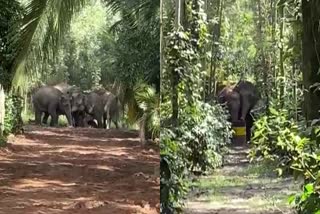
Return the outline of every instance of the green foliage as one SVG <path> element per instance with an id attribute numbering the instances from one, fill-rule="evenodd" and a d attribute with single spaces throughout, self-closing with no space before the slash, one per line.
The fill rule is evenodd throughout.
<path id="1" fill-rule="evenodd" d="M 180 120 L 183 121 L 178 131 L 181 138 L 179 141 L 187 150 L 186 156 L 186 160 L 188 160 L 187 165 L 190 171 L 196 169 L 200 169 L 203 173 L 222 165 L 222 148 L 228 143 L 231 136 L 231 126 L 229 122 L 227 122 L 227 113 L 217 104 L 212 106 L 206 103 L 198 102 L 196 105 L 187 107 L 182 115 Z"/>
<path id="2" fill-rule="evenodd" d="M 12 65 L 13 61 L 16 56 L 17 52 L 17 45 L 15 40 L 11 39 L 12 35 L 18 36 L 19 35 L 18 31 L 18 27 L 14 23 L 18 21 L 21 17 L 23 11 L 21 6 L 19 2 L 15 0 L 10 1 L 4 0 L 0 0 L 0 6 L 1 10 L 0 15 L 0 77 L 1 75 L 0 83 L 4 88 L 7 92 L 11 86 L 11 82 L 13 75 L 10 69 Z"/>
<path id="3" fill-rule="evenodd" d="M 320 195 L 319 186 L 317 183 L 313 182 L 314 183 L 308 183 L 304 185 L 303 190 L 302 192 L 296 195 L 292 195 L 289 199 L 289 203 L 294 205 L 296 207 L 298 214 L 319 214 L 320 212 L 320 201 L 319 199 Z"/>
<path id="4" fill-rule="evenodd" d="M 155 15 L 147 22 L 128 15 L 124 9 L 122 20 L 113 25 L 112 30 L 115 32 L 116 36 L 113 55 L 114 61 L 112 66 L 117 72 L 115 78 L 129 88 L 133 88 L 141 79 L 151 85 L 155 85 L 158 93 L 160 89 L 159 82 L 160 84 L 159 45 L 160 47 L 159 40 L 159 17 Z M 132 22 L 137 22 L 137 25 L 132 26 Z"/>
<path id="5" fill-rule="evenodd" d="M 21 114 L 23 109 L 22 103 L 23 99 L 19 96 L 12 93 L 11 93 L 6 96 L 5 103 L 5 107 L 6 113 L 5 111 L 4 126 L 4 131 L 3 133 L 5 137 L 11 133 L 15 134 L 21 132 L 23 123 L 22 120 Z"/>
<path id="6" fill-rule="evenodd" d="M 227 115 L 224 109 L 219 105 L 211 105 L 197 101 L 196 105 L 187 107 L 184 112 L 181 112 L 180 125 L 171 131 L 165 128 L 161 128 L 161 160 L 168 162 L 169 170 L 161 169 L 161 171 L 170 171 L 171 173 L 170 177 L 162 176 L 161 179 L 161 206 L 167 210 L 178 210 L 182 205 L 183 199 L 188 191 L 188 187 L 186 181 L 187 178 L 193 170 L 199 169 L 204 173 L 221 166 L 223 159 L 223 149 L 229 141 L 231 134 L 231 126 L 229 122 L 227 122 Z"/>
<path id="7" fill-rule="evenodd" d="M 319 145 L 320 127 L 314 126 L 302 132 L 298 125 L 294 121 L 289 119 L 288 111 L 281 109 L 278 111 L 271 107 L 269 114 L 262 117 L 255 123 L 255 132 L 250 153 L 251 158 L 262 158 L 266 160 L 270 160 L 277 164 L 279 174 L 288 173 L 292 174 L 296 177 L 303 177 L 305 181 L 305 184 L 302 192 L 292 196 L 289 198 L 289 202 L 295 206 L 299 214 L 318 213 L 320 206 L 320 202 L 319 198 L 320 194 L 320 173 L 320 149 Z"/>
<path id="8" fill-rule="evenodd" d="M 250 153 L 252 159 L 259 157 L 268 160 L 275 161 L 278 167 L 278 171 L 280 174 L 285 173 L 292 173 L 294 169 L 294 174 L 299 174 L 298 171 L 303 172 L 310 169 L 309 167 L 313 168 L 318 161 L 314 162 L 315 158 L 314 150 L 318 148 L 316 142 L 307 137 L 302 136 L 301 132 L 297 124 L 292 119 L 288 119 L 288 111 L 281 109 L 277 111 L 273 108 L 269 108 L 269 114 L 262 117 L 257 121 L 255 123 L 255 127 L 254 136 L 252 140 L 252 147 Z M 307 174 L 303 175 L 307 177 Z"/>
<path id="9" fill-rule="evenodd" d="M 173 130 L 165 128 L 161 128 L 160 146 L 161 166 L 161 178 L 160 193 L 161 209 L 161 213 L 177 213 L 181 212 L 181 208 L 183 205 L 183 201 L 188 191 L 188 186 L 186 180 L 188 173 L 186 165 L 185 154 L 186 150 L 181 143 L 177 141 L 177 137 Z"/>
<path id="10" fill-rule="evenodd" d="M 202 80 L 204 76 L 204 68 L 201 64 L 205 54 L 203 50 L 207 41 L 207 32 L 206 19 L 203 12 L 203 1 L 186 0 L 185 19 L 181 21 L 183 26 L 173 29 L 171 24 L 174 19 L 172 11 L 167 11 L 170 16 L 165 25 L 165 39 L 164 51 L 165 55 L 162 75 L 161 96 L 161 163 L 167 163 L 166 168 L 161 167 L 161 171 L 168 172 L 161 175 L 161 213 L 177 213 L 181 212 L 182 203 L 188 191 L 186 180 L 190 174 L 192 170 L 197 169 L 208 171 L 213 168 L 221 165 L 221 147 L 227 142 L 224 134 L 228 135 L 228 129 L 225 125 L 224 116 L 220 115 L 219 107 L 213 107 L 201 102 L 203 87 Z M 178 118 L 171 118 L 175 113 Z M 170 3 L 166 2 L 168 9 Z"/>
<path id="11" fill-rule="evenodd" d="M 134 89 L 135 94 L 134 96 L 138 106 L 142 111 L 142 114 L 139 120 L 144 119 L 146 120 L 146 128 L 147 132 L 151 132 L 152 137 L 153 139 L 159 137 L 160 133 L 160 113 L 159 98 L 159 94 L 157 94 L 155 88 L 143 83 L 139 83 Z"/>
<path id="12" fill-rule="evenodd" d="M 0 147 L 2 147 L 6 145 L 7 140 L 5 136 L 0 135 Z"/>

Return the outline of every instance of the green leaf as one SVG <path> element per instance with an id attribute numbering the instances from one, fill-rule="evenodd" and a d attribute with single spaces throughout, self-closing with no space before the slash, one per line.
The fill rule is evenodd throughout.
<path id="1" fill-rule="evenodd" d="M 308 183 L 310 184 L 305 185 L 305 187 L 304 187 L 307 193 L 309 193 L 309 194 L 313 192 L 314 191 L 314 187 L 312 183 Z"/>
<path id="2" fill-rule="evenodd" d="M 295 193 L 294 195 L 293 193 L 292 195 L 288 197 L 288 202 L 290 205 L 294 204 L 296 197 Z"/>

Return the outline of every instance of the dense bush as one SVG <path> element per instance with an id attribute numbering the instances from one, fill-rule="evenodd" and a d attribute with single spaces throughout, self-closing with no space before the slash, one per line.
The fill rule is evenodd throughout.
<path id="1" fill-rule="evenodd" d="M 317 179 L 317 181 L 304 185 L 303 190 L 302 192 L 292 196 L 288 199 L 291 204 L 294 204 L 299 214 L 319 214 L 320 212 L 320 199 L 319 183 L 320 179 Z"/>
<path id="2" fill-rule="evenodd" d="M 179 135 L 181 136 L 179 140 L 187 150 L 185 154 L 188 161 L 188 166 L 190 171 L 198 169 L 204 172 L 222 165 L 222 153 L 221 149 L 228 143 L 231 137 L 231 126 L 227 120 L 227 115 L 224 109 L 217 105 L 212 106 L 206 103 L 198 102 L 197 105 L 186 108 L 186 114 L 183 114 L 181 118 L 182 122 L 181 127 L 178 131 Z"/>
<path id="3" fill-rule="evenodd" d="M 269 114 L 263 116 L 255 122 L 254 132 L 254 136 L 252 140 L 252 147 L 250 153 L 251 159 L 258 158 L 262 158 L 267 160 L 276 161 L 280 173 L 281 175 L 282 171 L 289 172 L 295 157 L 299 156 L 302 151 L 300 150 L 304 149 L 304 144 L 309 142 L 306 138 L 300 138 L 299 133 L 298 127 L 294 121 L 288 119 L 288 111 L 281 109 L 278 111 L 273 108 L 270 108 Z"/>
<path id="4" fill-rule="evenodd" d="M 161 168 L 161 172 L 167 172 L 171 175 L 161 175 L 161 203 L 163 210 L 174 210 L 178 212 L 182 202 L 188 190 L 186 179 L 193 170 L 200 169 L 203 173 L 222 165 L 223 160 L 222 151 L 225 145 L 230 141 L 231 133 L 231 126 L 227 119 L 227 115 L 224 109 L 217 105 L 209 106 L 211 105 L 197 101 L 196 105 L 186 108 L 184 112 L 181 112 L 179 127 L 171 130 L 163 128 L 161 130 L 161 161 L 168 164 L 162 165 L 170 168 Z"/>
<path id="5" fill-rule="evenodd" d="M 22 111 L 22 103 L 23 99 L 20 96 L 10 93 L 6 95 L 5 104 L 5 110 L 4 129 L 4 136 L 6 136 L 10 134 L 10 133 L 14 133 L 14 134 L 18 133 L 22 130 L 22 126 L 23 124 L 21 115 Z"/>
<path id="6" fill-rule="evenodd" d="M 186 151 L 185 147 L 177 140 L 177 137 L 173 130 L 161 128 L 160 140 L 161 158 L 161 178 L 160 193 L 161 209 L 161 213 L 171 213 L 180 212 L 182 207 L 184 198 L 188 192 L 188 188 L 186 180 L 188 173 L 186 165 L 186 161 L 184 157 L 184 154 Z"/>
<path id="7" fill-rule="evenodd" d="M 269 114 L 262 117 L 255 123 L 255 132 L 250 153 L 251 159 L 256 159 L 261 158 L 265 160 L 270 160 L 275 162 L 278 167 L 278 171 L 280 175 L 284 172 L 292 174 L 296 177 L 303 177 L 305 182 L 302 192 L 292 196 L 289 198 L 289 202 L 295 206 L 299 214 L 307 214 L 320 213 L 320 172 L 320 149 L 318 143 L 320 135 L 320 128 L 316 126 L 305 129 L 305 126 L 299 127 L 296 122 L 290 119 L 286 110 L 281 109 L 277 111 L 271 107 Z"/>

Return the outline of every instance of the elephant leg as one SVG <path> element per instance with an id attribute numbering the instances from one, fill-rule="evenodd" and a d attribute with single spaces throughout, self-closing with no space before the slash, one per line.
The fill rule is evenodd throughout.
<path id="1" fill-rule="evenodd" d="M 248 113 L 246 117 L 246 135 L 247 141 L 249 141 L 250 143 L 251 137 L 251 129 L 253 125 L 254 121 L 254 120 L 250 113 Z"/>
<path id="2" fill-rule="evenodd" d="M 81 120 L 83 120 L 83 119 L 80 113 L 78 112 L 73 112 L 72 115 L 72 119 L 73 125 L 74 127 L 78 127 L 81 126 Z"/>
<path id="3" fill-rule="evenodd" d="M 51 115 L 51 117 L 50 126 L 55 127 L 58 125 L 58 116 L 56 112 L 52 112 Z"/>
<path id="4" fill-rule="evenodd" d="M 107 123 L 107 127 L 105 128 L 110 129 L 111 125 L 111 119 L 112 119 L 110 115 L 110 110 L 108 107 L 106 115 Z"/>
<path id="5" fill-rule="evenodd" d="M 37 125 L 41 125 L 41 120 L 42 112 L 38 110 L 35 110 L 35 122 Z"/>
<path id="6" fill-rule="evenodd" d="M 44 116 L 42 120 L 42 123 L 44 124 L 48 124 L 47 123 L 49 117 L 49 114 L 50 113 L 46 112 L 45 111 Z"/>
<path id="7" fill-rule="evenodd" d="M 118 122 L 115 118 L 115 120 L 113 120 L 113 121 L 115 125 L 117 130 L 119 127 L 118 126 Z"/>
<path id="8" fill-rule="evenodd" d="M 240 103 L 241 109 L 240 114 L 239 116 L 240 120 L 245 120 L 248 114 L 250 114 L 251 106 L 252 105 L 248 96 L 240 96 Z"/>
<path id="9" fill-rule="evenodd" d="M 53 105 L 49 106 L 48 114 L 49 113 L 51 117 L 50 126 L 57 126 L 58 122 L 57 106 L 56 105 Z"/>
<path id="10" fill-rule="evenodd" d="M 78 117 L 80 117 L 77 125 L 80 127 L 85 127 L 85 120 L 84 122 L 85 118 L 85 115 L 83 113 Z"/>
<path id="11" fill-rule="evenodd" d="M 103 128 L 103 124 L 101 119 L 100 119 L 96 121 L 98 122 L 98 128 Z"/>
<path id="12" fill-rule="evenodd" d="M 231 103 L 229 106 L 229 110 L 231 117 L 231 122 L 233 123 L 239 120 L 239 118 L 240 104 L 237 102 L 233 102 L 235 103 Z"/>
<path id="13" fill-rule="evenodd" d="M 108 115 L 107 120 L 106 128 L 109 129 L 110 129 L 111 123 L 111 119 Z"/>
<path id="14" fill-rule="evenodd" d="M 107 119 L 105 114 L 103 117 L 103 128 L 106 129 L 107 128 L 106 121 Z"/>
<path id="15" fill-rule="evenodd" d="M 102 116 L 100 115 L 98 116 L 97 114 L 94 118 L 96 119 L 98 124 L 98 128 L 103 128 Z"/>

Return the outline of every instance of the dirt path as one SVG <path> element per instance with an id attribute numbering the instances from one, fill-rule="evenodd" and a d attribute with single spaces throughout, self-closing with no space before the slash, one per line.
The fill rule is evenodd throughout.
<path id="1" fill-rule="evenodd" d="M 187 214 L 293 214 L 294 212 L 288 206 L 287 199 L 289 195 L 296 192 L 300 185 L 289 178 L 278 178 L 272 169 L 274 168 L 261 164 L 250 164 L 247 158 L 248 150 L 247 146 L 238 146 L 230 149 L 230 153 L 226 157 L 226 163 L 224 167 L 215 171 L 213 175 L 203 177 L 196 179 L 192 182 L 194 189 L 191 193 L 187 202 L 185 212 Z"/>
<path id="2" fill-rule="evenodd" d="M 52 128 L 41 128 L 33 126 L 27 126 L 25 134 L 11 139 L 8 148 L 0 150 L 0 214 L 100 214 L 127 214 L 137 213 L 154 214 L 159 213 L 159 180 L 158 173 L 154 171 L 159 168 L 159 152 L 157 148 L 146 147 L 142 148 L 138 143 L 137 133 L 115 130 Z"/>

